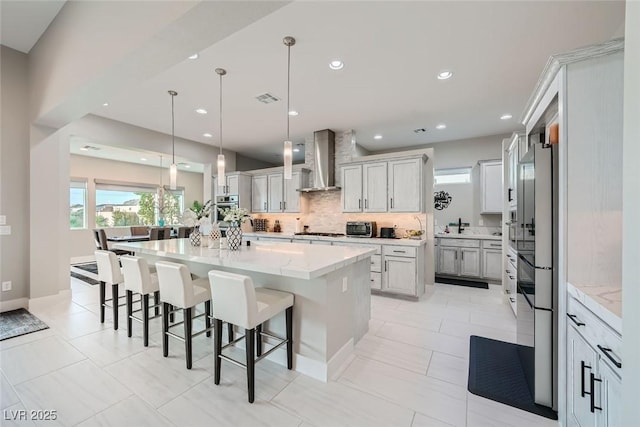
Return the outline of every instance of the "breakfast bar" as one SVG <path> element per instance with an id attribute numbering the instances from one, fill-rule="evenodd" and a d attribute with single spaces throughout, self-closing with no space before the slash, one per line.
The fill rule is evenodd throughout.
<path id="1" fill-rule="evenodd" d="M 202 246 L 192 246 L 187 238 L 155 241 L 118 243 L 113 247 L 133 252 L 148 259 L 150 263 L 160 260 L 169 260 L 186 264 L 193 273 L 204 278 L 211 269 L 237 273 L 251 276 L 255 285 L 293 293 L 295 297 L 293 322 L 294 344 L 294 370 L 325 382 L 352 354 L 354 346 L 367 331 L 370 317 L 370 257 L 376 250 L 356 247 L 342 247 L 273 242 L 255 242 L 236 251 L 208 248 L 205 240 Z M 284 319 L 280 315 L 266 325 L 267 330 L 277 335 L 284 336 Z M 277 350 L 269 358 L 280 364 L 286 365 L 285 352 Z M 265 348 L 269 348 L 269 342 L 265 340 Z"/>

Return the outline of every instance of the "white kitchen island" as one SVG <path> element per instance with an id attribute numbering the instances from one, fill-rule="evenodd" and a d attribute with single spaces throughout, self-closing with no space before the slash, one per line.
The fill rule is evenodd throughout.
<path id="1" fill-rule="evenodd" d="M 290 292 L 295 295 L 293 322 L 294 344 L 294 369 L 309 376 L 325 381 L 351 356 L 355 344 L 367 332 L 370 315 L 370 257 L 376 250 L 356 247 L 342 247 L 273 242 L 252 242 L 251 246 L 242 246 L 239 251 L 209 249 L 206 244 L 208 240 L 203 238 L 203 246 L 192 246 L 187 238 L 142 242 L 118 243 L 114 247 L 134 252 L 139 256 L 144 256 L 151 263 L 161 259 L 184 263 L 196 275 L 203 277 L 212 269 L 250 275 L 257 287 L 265 287 Z M 266 330 L 284 337 L 284 318 L 282 313 L 267 324 Z M 278 363 L 286 366 L 286 355 L 284 350 L 278 350 L 268 357 Z M 269 349 L 269 342 L 265 339 L 265 348 Z"/>

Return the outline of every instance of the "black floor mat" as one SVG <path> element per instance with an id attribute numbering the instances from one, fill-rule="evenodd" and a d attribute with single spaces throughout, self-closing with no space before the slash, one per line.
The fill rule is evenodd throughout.
<path id="1" fill-rule="evenodd" d="M 535 403 L 525 376 L 525 372 L 520 360 L 519 352 L 528 353 L 533 353 L 533 348 L 477 336 L 470 336 L 469 376 L 468 381 L 468 390 L 473 394 L 551 419 L 557 420 L 557 413 L 550 408 Z"/>
<path id="2" fill-rule="evenodd" d="M 472 281 L 468 280 L 451 278 L 445 277 L 435 276 L 435 282 L 438 283 L 456 285 L 470 287 L 480 288 L 484 289 L 488 289 L 489 287 L 487 282 Z"/>
<path id="3" fill-rule="evenodd" d="M 91 285 L 96 285 L 100 283 L 99 281 L 84 275 L 78 273 L 72 272 L 70 272 L 70 276 L 83 281 Z"/>
<path id="4" fill-rule="evenodd" d="M 98 273 L 97 263 L 93 262 L 92 263 L 82 264 L 73 264 L 72 267 L 83 270 L 93 273 L 97 275 Z"/>
<path id="5" fill-rule="evenodd" d="M 46 324 L 23 308 L 1 313 L 0 314 L 0 341 L 11 338 L 50 328 Z"/>

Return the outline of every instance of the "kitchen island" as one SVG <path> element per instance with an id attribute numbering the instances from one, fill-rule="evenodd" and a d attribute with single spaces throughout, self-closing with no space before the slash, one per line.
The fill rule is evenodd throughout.
<path id="1" fill-rule="evenodd" d="M 369 280 L 372 249 L 353 247 L 337 247 L 275 242 L 252 242 L 251 246 L 244 246 L 238 251 L 209 249 L 206 244 L 209 240 L 203 239 L 203 246 L 192 246 L 187 238 L 143 242 L 117 243 L 114 247 L 134 252 L 148 259 L 150 263 L 160 260 L 169 260 L 186 264 L 194 274 L 203 277 L 212 269 L 250 275 L 257 287 L 266 287 L 293 293 L 295 297 L 293 322 L 294 342 L 294 369 L 309 376 L 325 381 L 351 356 L 354 346 L 367 331 L 370 317 L 370 299 Z M 266 324 L 266 330 L 284 337 L 284 319 L 282 314 Z M 284 350 L 278 350 L 268 357 L 278 363 L 286 366 L 286 356 Z M 269 349 L 269 342 L 265 339 L 265 349 Z"/>

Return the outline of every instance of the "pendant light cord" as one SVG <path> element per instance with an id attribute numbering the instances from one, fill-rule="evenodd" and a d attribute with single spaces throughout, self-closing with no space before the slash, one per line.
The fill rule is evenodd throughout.
<path id="1" fill-rule="evenodd" d="M 287 85 L 287 141 L 291 140 L 290 139 L 290 84 L 290 54 L 291 46 L 290 44 L 286 47 L 288 47 L 288 62 Z"/>
<path id="2" fill-rule="evenodd" d="M 219 138 L 220 154 L 223 154 L 222 149 L 222 95 L 223 97 L 222 90 L 222 79 L 223 75 L 224 74 L 220 73 L 219 84 L 220 95 L 219 104 Z"/>
<path id="3" fill-rule="evenodd" d="M 172 164 L 175 164 L 175 135 L 174 114 L 174 99 L 175 95 L 171 93 L 171 98 L 172 118 Z"/>

